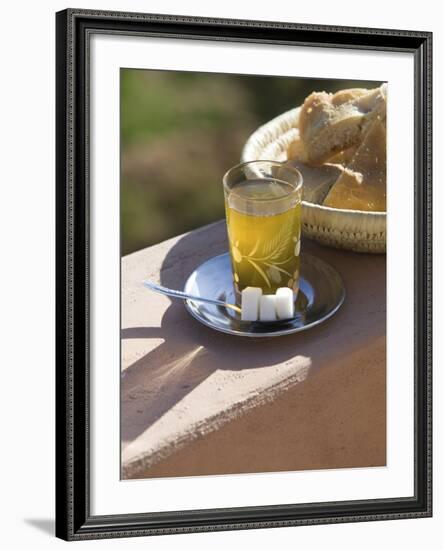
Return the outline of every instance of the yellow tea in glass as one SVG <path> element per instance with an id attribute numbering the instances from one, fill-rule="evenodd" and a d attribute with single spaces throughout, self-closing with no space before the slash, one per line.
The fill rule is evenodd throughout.
<path id="1" fill-rule="evenodd" d="M 274 294 L 279 287 L 290 287 L 297 295 L 300 264 L 301 208 L 302 175 L 294 168 L 276 161 L 254 161 L 238 165 L 228 171 L 224 178 L 224 187 L 227 228 L 234 282 L 237 298 L 243 289 L 249 286 L 261 288 L 264 294 Z"/>

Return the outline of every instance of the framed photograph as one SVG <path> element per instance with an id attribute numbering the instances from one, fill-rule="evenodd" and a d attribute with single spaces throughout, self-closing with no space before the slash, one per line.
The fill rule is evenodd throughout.
<path id="1" fill-rule="evenodd" d="M 69 540 L 429 517 L 432 513 L 431 412 L 431 70 L 431 32 L 328 26 L 69 9 L 56 14 L 57 118 L 56 183 L 57 194 L 56 429 L 56 535 Z"/>

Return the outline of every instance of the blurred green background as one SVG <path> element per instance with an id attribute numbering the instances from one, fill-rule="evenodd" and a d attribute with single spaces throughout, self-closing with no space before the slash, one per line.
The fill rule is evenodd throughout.
<path id="1" fill-rule="evenodd" d="M 240 75 L 121 69 L 121 220 L 122 254 L 124 255 L 224 217 L 222 178 L 227 170 L 239 161 L 242 148 L 249 135 L 259 126 L 285 111 L 301 104 L 306 96 L 313 91 L 334 91 L 345 88 L 379 86 L 379 82 Z"/>

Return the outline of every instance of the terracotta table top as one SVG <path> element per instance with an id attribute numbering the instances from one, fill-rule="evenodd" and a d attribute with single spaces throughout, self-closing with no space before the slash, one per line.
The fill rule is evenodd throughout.
<path id="1" fill-rule="evenodd" d="M 359 254 L 323 247 L 304 239 L 302 249 L 327 261 L 343 276 L 348 296 L 340 311 L 325 323 L 308 331 L 275 339 L 251 340 L 218 333 L 202 325 L 188 315 L 182 303 L 148 291 L 140 283 L 147 277 L 171 288 L 182 289 L 187 277 L 197 265 L 210 257 L 228 251 L 224 222 L 218 222 L 129 255 L 122 259 L 122 412 L 121 421 L 123 478 L 198 475 L 349 467 L 382 466 L 386 459 L 386 298 L 386 263 L 384 255 Z"/>

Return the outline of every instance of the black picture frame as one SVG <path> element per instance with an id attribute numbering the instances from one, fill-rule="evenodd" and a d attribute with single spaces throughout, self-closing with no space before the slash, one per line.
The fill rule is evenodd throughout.
<path id="1" fill-rule="evenodd" d="M 56 13 L 56 536 L 66 540 L 118 537 L 333 523 L 428 517 L 432 515 L 432 474 L 431 355 L 432 351 L 431 236 L 431 153 L 432 33 L 398 30 L 323 26 L 291 23 L 217 19 L 165 15 L 70 9 Z M 339 48 L 363 49 L 413 53 L 415 68 L 415 315 L 415 403 L 415 491 L 413 497 L 309 504 L 280 505 L 202 510 L 92 516 L 90 512 L 89 455 L 89 233 L 89 39 L 95 33 L 156 36 Z"/>

